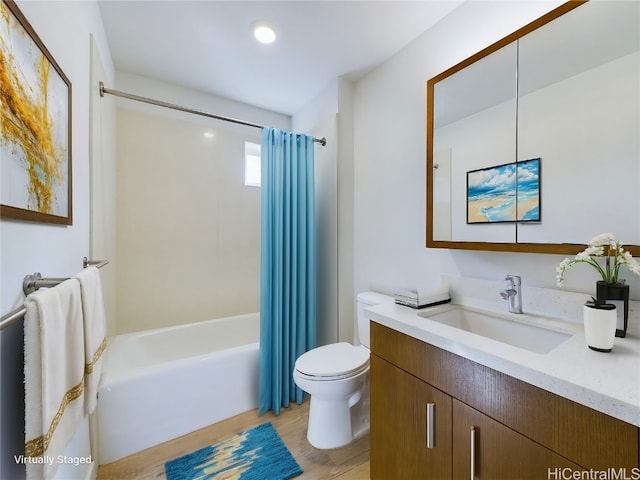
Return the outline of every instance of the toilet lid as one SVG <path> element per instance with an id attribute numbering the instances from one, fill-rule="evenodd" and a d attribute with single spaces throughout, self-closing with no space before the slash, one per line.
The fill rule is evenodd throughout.
<path id="1" fill-rule="evenodd" d="M 347 376 L 351 373 L 360 370 L 368 364 L 369 358 L 369 350 L 363 346 L 354 346 L 346 342 L 342 342 L 316 348 L 305 353 L 298 358 L 295 365 L 296 370 L 305 375 L 321 377 L 328 377 Z"/>

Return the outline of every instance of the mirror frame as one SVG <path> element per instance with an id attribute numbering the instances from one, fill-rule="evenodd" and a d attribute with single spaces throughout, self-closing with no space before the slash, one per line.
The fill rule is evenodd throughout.
<path id="1" fill-rule="evenodd" d="M 434 90 L 435 84 L 532 32 L 589 1 L 587 0 L 570 0 L 521 28 L 501 39 L 427 81 L 426 106 L 427 115 L 426 128 L 426 204 L 427 208 L 426 223 L 426 248 L 436 248 L 512 252 L 575 255 L 586 248 L 586 244 L 558 243 L 538 243 L 486 242 L 434 240 L 433 235 L 433 148 L 434 126 Z M 640 246 L 630 245 L 624 247 L 634 256 L 640 256 Z"/>

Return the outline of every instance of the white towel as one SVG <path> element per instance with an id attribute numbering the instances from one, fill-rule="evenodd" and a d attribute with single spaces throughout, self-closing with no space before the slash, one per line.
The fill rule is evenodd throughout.
<path id="1" fill-rule="evenodd" d="M 81 271 L 76 277 L 80 284 L 84 320 L 85 364 L 85 398 L 87 414 L 92 414 L 97 404 L 97 394 L 102 368 L 102 354 L 106 346 L 106 320 L 99 268 L 91 266 Z"/>
<path id="2" fill-rule="evenodd" d="M 40 460 L 26 461 L 27 479 L 48 479 L 53 477 L 58 465 L 57 459 L 85 416 L 84 399 L 84 351 L 83 322 L 79 281 L 69 278 L 54 288 L 40 290 L 28 296 L 25 302 L 26 310 L 24 325 L 25 339 L 25 455 L 29 457 L 40 457 Z"/>

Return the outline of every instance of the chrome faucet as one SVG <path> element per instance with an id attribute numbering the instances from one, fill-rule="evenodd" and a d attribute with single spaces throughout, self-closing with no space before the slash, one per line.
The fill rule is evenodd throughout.
<path id="1" fill-rule="evenodd" d="M 507 275 L 505 279 L 507 283 L 506 289 L 500 292 L 500 296 L 505 300 L 508 300 L 509 304 L 509 312 L 514 313 L 522 313 L 521 276 Z"/>

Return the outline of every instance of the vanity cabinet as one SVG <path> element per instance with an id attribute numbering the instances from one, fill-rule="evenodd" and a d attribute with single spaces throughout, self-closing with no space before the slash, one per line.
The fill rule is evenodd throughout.
<path id="1" fill-rule="evenodd" d="M 639 429 L 634 426 L 379 324 L 371 322 L 371 478 L 384 480 L 414 478 L 469 479 L 473 468 L 474 478 L 487 480 L 559 478 L 561 470 L 567 468 L 573 471 L 623 469 L 630 475 L 639 468 Z M 433 430 L 433 448 L 428 448 L 427 440 L 429 429 Z M 430 414 L 434 423 L 428 423 Z"/>

